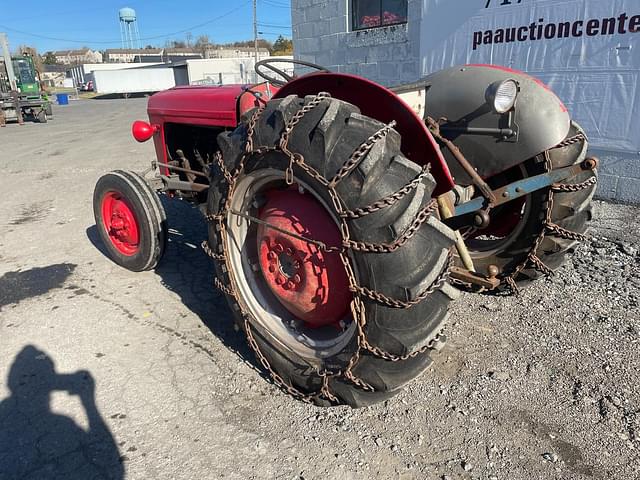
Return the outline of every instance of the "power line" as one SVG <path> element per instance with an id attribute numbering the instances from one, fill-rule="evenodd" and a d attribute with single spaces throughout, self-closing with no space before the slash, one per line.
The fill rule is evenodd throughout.
<path id="1" fill-rule="evenodd" d="M 139 38 L 142 40 L 151 40 L 164 38 L 187 32 L 215 22 L 224 18 L 240 10 L 253 1 L 249 0 L 239 6 L 219 16 L 196 25 L 191 26 L 178 31 L 165 34 Z M 79 40 L 60 38 L 42 35 L 15 29 L 5 25 L 0 24 L 0 28 L 18 33 L 23 35 L 50 40 L 67 42 L 71 43 L 88 44 L 121 44 L 120 40 L 107 41 Z"/>
<path id="2" fill-rule="evenodd" d="M 258 25 L 267 27 L 272 28 L 282 28 L 291 29 L 291 25 L 280 25 L 265 23 L 258 22 Z"/>
<path id="3" fill-rule="evenodd" d="M 275 8 L 290 9 L 292 5 L 286 4 L 277 3 L 272 0 L 260 0 L 263 4 L 273 8 Z"/>

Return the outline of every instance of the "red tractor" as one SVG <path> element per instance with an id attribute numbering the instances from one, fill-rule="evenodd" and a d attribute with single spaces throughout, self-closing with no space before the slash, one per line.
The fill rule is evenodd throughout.
<path id="1" fill-rule="evenodd" d="M 319 66 L 293 61 L 319 71 L 294 78 L 268 59 L 255 66 L 266 82 L 248 86 L 178 87 L 152 95 L 148 104 L 149 122 L 135 121 L 132 135 L 140 142 L 153 139 L 157 156 L 152 179 L 120 170 L 101 176 L 94 191 L 94 213 L 101 237 L 115 263 L 134 271 L 153 269 L 162 258 L 168 234 L 167 219 L 157 193 L 185 199 L 203 207 L 210 234 L 202 248 L 216 263 L 215 284 L 226 296 L 236 320 L 260 362 L 277 384 L 298 399 L 322 405 L 345 403 L 357 408 L 389 398 L 432 364 L 430 353 L 443 347 L 448 306 L 462 288 L 479 292 L 512 291 L 556 269 L 586 231 L 596 180 L 597 159 L 587 157 L 587 137 L 548 86 L 524 73 L 491 65 L 466 65 L 437 72 L 416 83 L 389 89 L 360 77 L 330 72 Z"/>

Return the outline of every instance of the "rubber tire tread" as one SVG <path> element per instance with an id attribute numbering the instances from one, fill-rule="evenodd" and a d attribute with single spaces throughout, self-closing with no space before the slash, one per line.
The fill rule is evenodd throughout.
<path id="1" fill-rule="evenodd" d="M 429 286 L 443 268 L 454 238 L 452 231 L 433 217 L 402 248 L 392 253 L 378 254 L 352 253 L 360 284 L 394 298 L 409 299 Z M 291 151 L 302 153 L 306 162 L 327 178 L 331 178 L 358 147 L 384 125 L 360 114 L 356 106 L 334 99 L 327 99 L 305 115 L 291 133 L 289 147 Z M 404 355 L 424 345 L 440 331 L 446 318 L 449 301 L 457 297 L 457 290 L 447 285 L 412 308 L 406 309 L 390 308 L 373 301 L 364 300 L 367 318 L 367 336 L 371 343 L 395 355 Z M 397 190 L 411 181 L 421 169 L 401 155 L 400 136 L 393 129 L 383 140 L 377 142 L 355 170 L 335 188 L 349 209 L 363 207 Z M 342 402 L 354 407 L 366 406 L 389 398 L 431 365 L 430 350 L 405 361 L 392 362 L 364 352 L 352 372 L 375 388 L 375 392 L 366 391 L 337 376 L 330 379 L 330 389 Z M 371 242 L 391 242 L 411 222 L 418 211 L 430 201 L 435 182 L 429 174 L 418 189 L 393 206 L 349 222 L 353 240 Z M 253 333 L 261 351 L 275 370 L 290 384 L 307 393 L 317 392 L 322 382 L 308 362 L 288 350 L 282 351 L 274 347 L 268 336 L 253 328 Z M 311 100 L 290 96 L 268 103 L 255 128 L 254 146 L 276 146 L 286 123 L 300 108 Z M 233 132 L 219 134 L 218 140 L 226 167 L 230 172 L 235 169 L 243 153 L 247 132 L 246 125 L 241 125 Z M 211 179 L 208 203 L 208 214 L 217 214 L 220 210 L 228 189 L 221 174 Z M 269 167 L 284 170 L 289 162 L 281 153 L 270 153 L 255 161 L 247 161 L 246 170 Z M 326 364 L 338 369 L 344 367 L 356 348 L 357 342 L 355 334 L 350 345 L 334 357 L 326 360 Z M 214 252 L 221 252 L 221 241 L 215 224 L 208 229 L 210 246 Z M 238 323 L 244 329 L 244 321 L 234 297 L 226 296 Z M 228 277 L 225 266 L 216 261 L 217 277 L 228 285 Z M 311 185 L 315 183 L 296 167 L 295 174 Z M 316 182 L 316 194 L 328 198 L 328 192 Z M 327 404 L 319 399 L 318 404 Z"/>
<path id="2" fill-rule="evenodd" d="M 491 264 L 499 266 L 504 276 L 509 276 L 526 260 L 538 237 L 545 228 L 547 210 L 549 203 L 550 189 L 543 189 L 532 193 L 527 199 L 531 210 L 522 231 L 517 239 L 501 251 L 481 259 L 474 258 L 476 270 L 484 271 Z M 592 201 L 596 188 L 596 184 L 588 188 L 574 192 L 553 192 L 553 206 L 550 217 L 552 222 L 570 231 L 585 234 L 588 229 L 588 223 L 592 218 Z M 566 262 L 566 255 L 574 250 L 578 242 L 573 240 L 566 239 L 547 233 L 534 254 L 553 272 Z M 556 169 L 580 163 L 586 158 L 588 142 L 580 142 L 560 149 L 554 149 L 549 152 L 552 168 Z M 524 287 L 545 275 L 528 263 L 514 279 L 519 287 Z M 526 162 L 525 167 L 529 177 L 546 172 L 544 156 L 540 155 Z M 595 172 L 586 171 L 564 181 L 565 184 L 577 184 L 588 180 Z M 572 122 L 567 138 L 584 132 L 577 123 Z"/>
<path id="3" fill-rule="evenodd" d="M 160 249 L 157 259 L 154 265 L 148 268 L 154 269 L 161 260 L 165 253 L 169 235 L 168 232 L 169 228 L 165 209 L 161 201 L 160 196 L 157 192 L 153 190 L 149 184 L 142 176 L 135 172 L 131 171 L 122 171 L 122 173 L 128 176 L 130 180 L 136 182 L 140 188 L 146 192 L 157 221 L 160 226 L 157 236 Z"/>
<path id="4" fill-rule="evenodd" d="M 592 200 L 598 186 L 594 184 L 588 188 L 574 192 L 553 192 L 553 206 L 550 217 L 552 222 L 570 231 L 586 235 L 592 216 Z M 547 233 L 536 251 L 536 256 L 547 266 L 554 271 L 564 264 L 566 260 L 566 255 L 574 251 L 578 243 L 577 241 L 563 238 Z M 552 151 L 550 156 L 553 169 L 565 167 L 575 163 L 581 163 L 586 158 L 587 150 L 587 143 L 584 142 Z M 516 279 L 518 285 L 523 286 L 543 276 L 541 272 L 533 268 L 528 267 L 523 269 Z M 595 174 L 597 178 L 597 171 L 592 173 L 587 171 L 562 182 L 565 184 L 578 184 L 587 180 Z M 568 137 L 584 132 L 578 124 L 573 121 Z"/>
<path id="5" fill-rule="evenodd" d="M 93 201 L 94 216 L 98 233 L 112 260 L 119 265 L 129 270 L 138 272 L 153 269 L 158 263 L 164 252 L 167 234 L 166 221 L 163 225 L 157 206 L 157 196 L 149 187 L 145 188 L 140 182 L 147 183 L 134 173 L 120 170 L 115 170 L 104 175 L 99 179 L 94 190 Z M 103 225 L 101 208 L 103 196 L 110 191 L 117 191 L 128 201 L 136 217 L 138 223 L 140 239 L 138 252 L 130 256 L 124 255 L 114 247 Z"/>

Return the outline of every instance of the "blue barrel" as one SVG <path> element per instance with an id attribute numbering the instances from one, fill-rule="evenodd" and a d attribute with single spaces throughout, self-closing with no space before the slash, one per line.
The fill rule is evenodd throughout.
<path id="1" fill-rule="evenodd" d="M 58 93 L 57 95 L 56 93 L 57 101 L 58 105 L 68 105 L 69 101 L 69 96 L 68 94 Z"/>

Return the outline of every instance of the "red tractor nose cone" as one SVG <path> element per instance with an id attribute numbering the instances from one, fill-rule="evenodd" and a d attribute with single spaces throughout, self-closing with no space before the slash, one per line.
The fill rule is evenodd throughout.
<path id="1" fill-rule="evenodd" d="M 348 278 L 338 253 L 326 253 L 315 245 L 287 235 L 267 226 L 259 225 L 258 232 L 259 261 L 262 273 L 270 289 L 284 307 L 310 327 L 315 328 L 338 323 L 347 313 L 352 296 L 349 290 Z M 320 241 L 329 246 L 340 246 L 341 236 L 337 226 L 323 206 L 309 194 L 300 194 L 296 188 L 282 191 L 272 191 L 267 194 L 267 202 L 260 211 L 259 218 L 281 229 Z"/>

